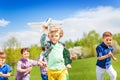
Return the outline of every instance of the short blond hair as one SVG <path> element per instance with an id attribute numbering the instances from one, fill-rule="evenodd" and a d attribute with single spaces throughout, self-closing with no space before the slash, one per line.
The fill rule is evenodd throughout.
<path id="1" fill-rule="evenodd" d="M 57 33 L 58 32 L 60 36 L 60 39 L 63 35 L 63 30 L 60 28 L 56 27 L 52 27 L 52 29 L 51 27 L 48 33 L 48 36 L 49 38 L 52 33 Z"/>

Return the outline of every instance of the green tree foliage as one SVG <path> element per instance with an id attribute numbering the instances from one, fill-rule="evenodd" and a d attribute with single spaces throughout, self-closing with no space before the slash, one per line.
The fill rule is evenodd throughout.
<path id="1" fill-rule="evenodd" d="M 86 56 L 86 57 L 90 56 L 89 57 L 97 55 L 96 54 L 95 50 L 96 44 L 98 44 L 100 41 L 100 35 L 94 30 L 90 31 L 88 34 L 84 33 L 84 35 L 82 39 L 80 41 L 80 45 L 81 43 L 80 47 L 81 45 L 84 49 L 85 51 L 87 48 L 87 52 L 85 53 L 84 52 L 84 50 L 82 54 L 88 54 L 87 55 L 89 56 Z"/>
<path id="2" fill-rule="evenodd" d="M 8 64 L 12 66 L 13 70 L 16 70 L 13 68 L 15 68 L 15 64 L 16 66 L 18 59 L 19 61 L 20 55 L 20 44 L 16 38 L 14 37 L 10 37 L 12 38 L 8 39 L 8 41 L 4 43 L 4 50 L 7 56 L 6 61 Z M 13 72 L 14 75 L 14 71 Z"/>
<path id="3" fill-rule="evenodd" d="M 38 59 L 39 56 L 41 51 L 42 51 L 41 47 L 40 47 L 37 45 L 31 45 L 30 50 L 30 58 L 33 59 Z"/>
<path id="4" fill-rule="evenodd" d="M 87 34 L 88 33 L 84 33 L 83 38 L 79 39 L 78 39 L 74 42 L 70 40 L 68 41 L 66 41 L 67 47 L 69 48 L 77 46 L 81 46 L 82 48 L 82 57 L 89 57 L 97 55 L 96 54 L 95 49 L 97 44 L 101 42 L 100 35 L 94 30 L 91 31 Z"/>
<path id="5" fill-rule="evenodd" d="M 79 43 L 80 41 L 80 46 L 88 47 L 92 47 L 94 45 L 100 42 L 100 37 L 98 33 L 95 33 L 97 32 L 93 30 L 88 33 L 89 34 L 84 33 L 84 35 L 82 39 L 80 39 L 80 40 Z"/>
<path id="6" fill-rule="evenodd" d="M 70 38 L 70 40 L 65 42 L 65 46 L 68 48 L 74 47 L 74 43 Z"/>
<path id="7" fill-rule="evenodd" d="M 80 39 L 75 40 L 77 41 L 71 41 L 73 40 L 66 41 L 66 44 L 68 48 L 71 48 L 72 46 L 72 48 L 76 46 L 81 46 L 82 48 L 82 54 L 81 58 L 92 57 L 92 56 L 96 56 L 96 50 L 95 50 L 97 45 L 101 43 L 102 41 L 101 37 L 100 36 L 95 30 L 91 30 L 90 32 L 86 33 L 84 33 L 83 37 Z M 112 44 L 114 48 L 114 53 L 118 53 L 120 50 L 120 39 L 119 41 L 120 37 L 120 33 L 116 34 L 114 34 L 113 37 L 113 44 Z"/>
<path id="8" fill-rule="evenodd" d="M 116 34 L 114 34 L 113 37 L 114 41 L 115 39 L 120 46 L 120 33 Z"/>
<path id="9" fill-rule="evenodd" d="M 80 46 L 81 45 L 80 40 L 81 39 L 78 39 L 74 42 L 74 46 Z"/>

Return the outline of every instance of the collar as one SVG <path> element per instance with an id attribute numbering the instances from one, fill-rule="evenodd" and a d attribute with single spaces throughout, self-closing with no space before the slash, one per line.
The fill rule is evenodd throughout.
<path id="1" fill-rule="evenodd" d="M 107 47 L 103 41 L 101 45 L 102 46 L 108 48 L 108 45 Z"/>
<path id="2" fill-rule="evenodd" d="M 5 65 L 5 63 L 0 67 L 1 68 L 3 68 Z"/>
<path id="3" fill-rule="evenodd" d="M 21 58 L 23 59 L 20 60 L 24 62 L 29 61 L 29 59 L 27 59 Z"/>

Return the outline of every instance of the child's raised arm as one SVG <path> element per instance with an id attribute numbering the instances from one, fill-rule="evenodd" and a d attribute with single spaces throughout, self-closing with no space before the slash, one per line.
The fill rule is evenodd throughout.
<path id="1" fill-rule="evenodd" d="M 43 24 L 42 27 L 42 29 L 43 33 L 47 35 L 48 33 L 48 26 L 47 26 Z"/>
<path id="2" fill-rule="evenodd" d="M 45 47 L 45 44 L 47 39 L 48 31 L 48 27 L 44 25 L 42 25 L 43 34 L 42 35 L 40 41 L 41 46 L 44 47 Z"/>

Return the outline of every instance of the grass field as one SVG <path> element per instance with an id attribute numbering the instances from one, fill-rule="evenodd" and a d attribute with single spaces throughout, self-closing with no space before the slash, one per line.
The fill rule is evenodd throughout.
<path id="1" fill-rule="evenodd" d="M 96 80 L 96 73 L 95 72 L 96 68 L 96 64 L 95 66 L 96 62 L 96 57 L 92 57 L 92 58 L 83 59 L 79 60 L 74 60 L 72 64 L 72 69 L 69 69 L 70 80 Z M 117 61 L 117 62 L 112 61 L 112 64 L 114 68 L 117 72 L 117 80 L 120 80 L 120 67 L 119 69 L 120 65 L 120 59 L 119 61 L 120 57 L 120 54 L 116 54 L 115 56 L 116 56 L 118 60 Z M 31 80 L 41 80 L 40 74 L 39 67 L 33 67 L 31 74 Z M 103 80 L 110 80 L 109 76 L 107 75 L 109 74 L 105 74 L 105 79 Z M 11 80 L 15 80 L 15 76 L 12 76 L 8 79 Z"/>

